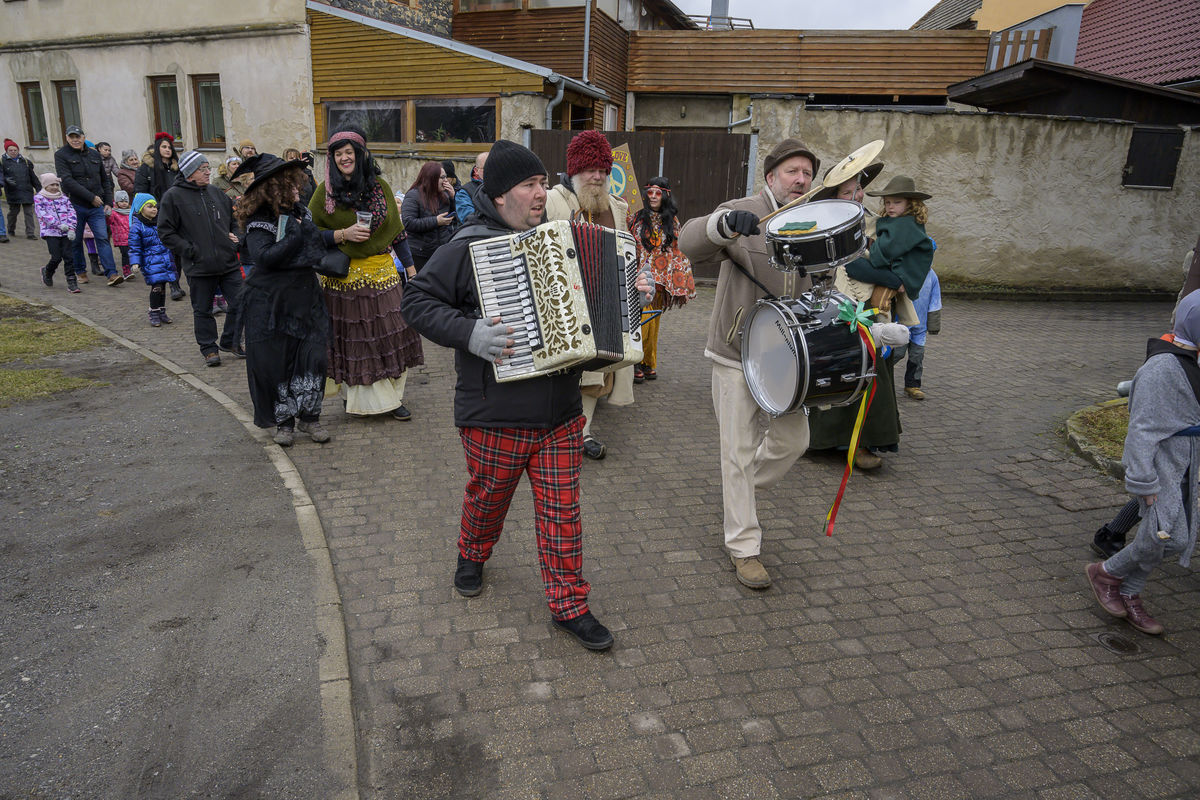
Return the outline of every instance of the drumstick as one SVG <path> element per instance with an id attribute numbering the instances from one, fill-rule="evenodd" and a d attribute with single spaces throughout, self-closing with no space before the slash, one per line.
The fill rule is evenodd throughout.
<path id="1" fill-rule="evenodd" d="M 775 211 L 759 219 L 759 224 L 764 223 L 781 213 L 805 202 L 822 190 L 826 188 L 822 182 L 821 184 L 815 187 L 805 194 L 781 207 Z"/>

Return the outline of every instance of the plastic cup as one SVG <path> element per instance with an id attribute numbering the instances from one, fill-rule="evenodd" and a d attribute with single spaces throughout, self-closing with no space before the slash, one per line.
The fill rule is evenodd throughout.
<path id="1" fill-rule="evenodd" d="M 370 227 L 372 220 L 372 216 L 371 212 L 366 212 L 358 211 L 356 214 L 358 224 L 368 228 Z"/>

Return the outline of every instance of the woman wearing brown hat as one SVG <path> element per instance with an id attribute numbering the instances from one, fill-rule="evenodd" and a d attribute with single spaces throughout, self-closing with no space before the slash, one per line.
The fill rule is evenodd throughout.
<path id="1" fill-rule="evenodd" d="M 919 297 L 922 285 L 932 265 L 933 245 L 924 228 L 928 213 L 923 201 L 932 195 L 918 191 L 912 177 L 896 176 L 879 192 L 866 192 L 870 196 L 883 198 L 883 216 L 876 221 L 876 236 L 868 255 L 845 265 L 846 276 L 863 283 L 890 288 L 912 299 Z M 878 358 L 876 365 L 876 391 L 861 432 L 854 464 L 861 469 L 875 469 L 883 464 L 879 452 L 897 452 L 901 430 L 893 378 L 894 358 Z M 848 447 L 857 407 L 847 406 L 823 411 L 815 410 L 810 413 L 810 449 L 816 450 Z"/>

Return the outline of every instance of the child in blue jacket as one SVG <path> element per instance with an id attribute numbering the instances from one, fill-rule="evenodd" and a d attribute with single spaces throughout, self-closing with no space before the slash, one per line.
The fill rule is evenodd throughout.
<path id="1" fill-rule="evenodd" d="M 129 260 L 132 270 L 140 269 L 145 281 L 150 287 L 150 303 L 148 315 L 150 324 L 155 327 L 172 322 L 165 310 L 166 285 L 177 280 L 178 274 L 170 251 L 160 240 L 157 228 L 158 207 L 155 198 L 149 193 L 137 193 L 134 198 L 129 235 Z"/>

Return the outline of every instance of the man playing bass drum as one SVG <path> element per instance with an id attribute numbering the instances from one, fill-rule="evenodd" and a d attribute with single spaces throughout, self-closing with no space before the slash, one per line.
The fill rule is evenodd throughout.
<path id="1" fill-rule="evenodd" d="M 779 143 L 764 159 L 765 186 L 757 195 L 725 202 L 709 215 L 693 218 L 684 225 L 680 235 L 680 248 L 693 263 L 721 260 L 716 296 L 704 354 L 712 360 L 713 401 L 719 428 L 725 543 L 739 583 L 754 589 L 766 589 L 772 581 L 760 559 L 762 532 L 756 509 L 755 489 L 773 487 L 805 451 L 809 436 L 807 417 L 802 412 L 768 419 L 764 435 L 760 420 L 760 410 L 743 376 L 739 330 L 757 301 L 766 294 L 795 297 L 811 288 L 810 278 L 770 267 L 767 244 L 758 223 L 759 219 L 808 192 L 821 161 L 800 139 L 788 138 Z"/>

